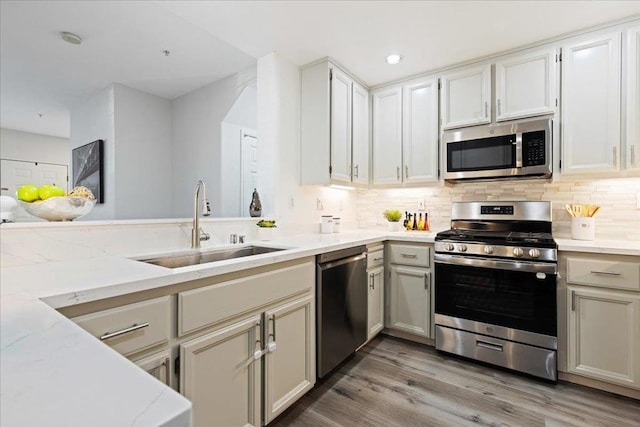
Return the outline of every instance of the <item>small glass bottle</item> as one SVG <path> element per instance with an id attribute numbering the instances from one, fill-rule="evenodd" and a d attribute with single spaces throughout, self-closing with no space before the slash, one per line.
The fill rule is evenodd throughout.
<path id="1" fill-rule="evenodd" d="M 415 230 L 419 229 L 418 228 L 418 218 L 416 213 L 414 213 L 414 220 L 412 225 L 412 229 Z"/>
<path id="2" fill-rule="evenodd" d="M 419 214 L 419 219 L 417 227 L 418 230 L 423 230 L 424 226 L 423 218 L 422 217 L 422 213 Z"/>
<path id="3" fill-rule="evenodd" d="M 406 226 L 407 230 L 411 230 L 413 227 L 413 221 L 412 214 L 408 214 L 408 219 L 407 224 Z"/>
<path id="4" fill-rule="evenodd" d="M 428 214 L 429 213 L 425 213 L 424 223 L 423 230 L 425 231 L 429 231 L 430 227 L 429 229 Z"/>

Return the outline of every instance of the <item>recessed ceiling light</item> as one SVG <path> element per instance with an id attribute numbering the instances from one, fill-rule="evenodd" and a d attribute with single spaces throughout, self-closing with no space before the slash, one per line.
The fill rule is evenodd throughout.
<path id="1" fill-rule="evenodd" d="M 81 37 L 73 33 L 69 32 L 64 32 L 64 31 L 60 33 L 60 35 L 61 39 L 71 44 L 79 45 L 82 41 Z"/>
<path id="2" fill-rule="evenodd" d="M 399 63 L 402 59 L 403 58 L 402 55 L 398 54 L 391 54 L 386 57 L 386 62 L 391 65 L 394 65 Z"/>

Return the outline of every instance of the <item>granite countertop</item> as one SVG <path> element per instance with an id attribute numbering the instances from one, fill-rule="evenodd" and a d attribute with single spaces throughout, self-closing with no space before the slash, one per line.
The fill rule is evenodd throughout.
<path id="1" fill-rule="evenodd" d="M 359 230 L 333 234 L 308 234 L 281 238 L 268 242 L 252 243 L 285 249 L 277 252 L 201 265 L 170 269 L 136 261 L 131 256 L 152 256 L 153 252 L 140 253 L 127 257 L 120 255 L 106 255 L 86 259 L 45 262 L 0 268 L 0 333 L 1 425 L 50 425 L 57 424 L 85 426 L 147 425 L 188 426 L 191 421 L 191 403 L 172 389 L 166 387 L 107 346 L 101 343 L 59 313 L 55 309 L 188 281 L 311 256 L 356 245 L 371 244 L 388 240 L 433 243 L 435 232 L 391 232 Z M 640 242 L 586 242 L 558 239 L 559 250 L 632 255 L 640 256 Z"/>

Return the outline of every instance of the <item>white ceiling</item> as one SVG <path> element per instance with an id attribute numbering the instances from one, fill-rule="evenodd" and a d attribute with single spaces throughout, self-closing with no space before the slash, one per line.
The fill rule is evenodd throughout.
<path id="1" fill-rule="evenodd" d="M 71 104 L 114 81 L 170 99 L 252 65 L 256 59 L 275 50 L 299 66 L 326 56 L 332 57 L 370 86 L 479 57 L 625 17 L 640 15 L 640 0 L 624 1 L 169 1 L 144 2 L 138 1 L 0 2 L 0 127 L 68 137 L 69 128 L 68 109 Z M 75 46 L 60 42 L 58 31 L 72 31 L 84 37 L 83 45 Z M 395 67 L 384 63 L 385 56 L 391 52 L 403 53 L 405 59 Z M 162 55 L 164 48 L 173 52 L 168 58 Z"/>

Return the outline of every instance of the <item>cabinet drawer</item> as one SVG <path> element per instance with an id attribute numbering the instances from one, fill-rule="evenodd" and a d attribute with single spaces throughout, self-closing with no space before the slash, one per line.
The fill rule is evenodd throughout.
<path id="1" fill-rule="evenodd" d="M 430 248 L 426 246 L 422 246 L 398 244 L 391 244 L 389 247 L 389 252 L 390 262 L 394 264 L 398 264 L 415 266 L 426 267 L 430 267 Z"/>
<path id="2" fill-rule="evenodd" d="M 167 342 L 170 338 L 170 295 L 153 299 L 77 317 L 72 319 L 75 323 L 125 356 L 147 348 Z"/>
<path id="3" fill-rule="evenodd" d="M 616 261 L 587 259 L 588 258 L 567 258 L 567 283 L 633 290 L 640 290 L 640 263 Z"/>
<path id="4" fill-rule="evenodd" d="M 382 249 L 371 252 L 369 252 L 367 256 L 367 269 L 370 269 L 384 264 L 384 253 Z"/>
<path id="5" fill-rule="evenodd" d="M 178 336 L 182 336 L 191 332 L 257 309 L 271 303 L 300 293 L 313 291 L 315 282 L 315 262 L 307 262 L 301 264 L 227 281 L 209 286 L 179 293 L 178 298 Z"/>

